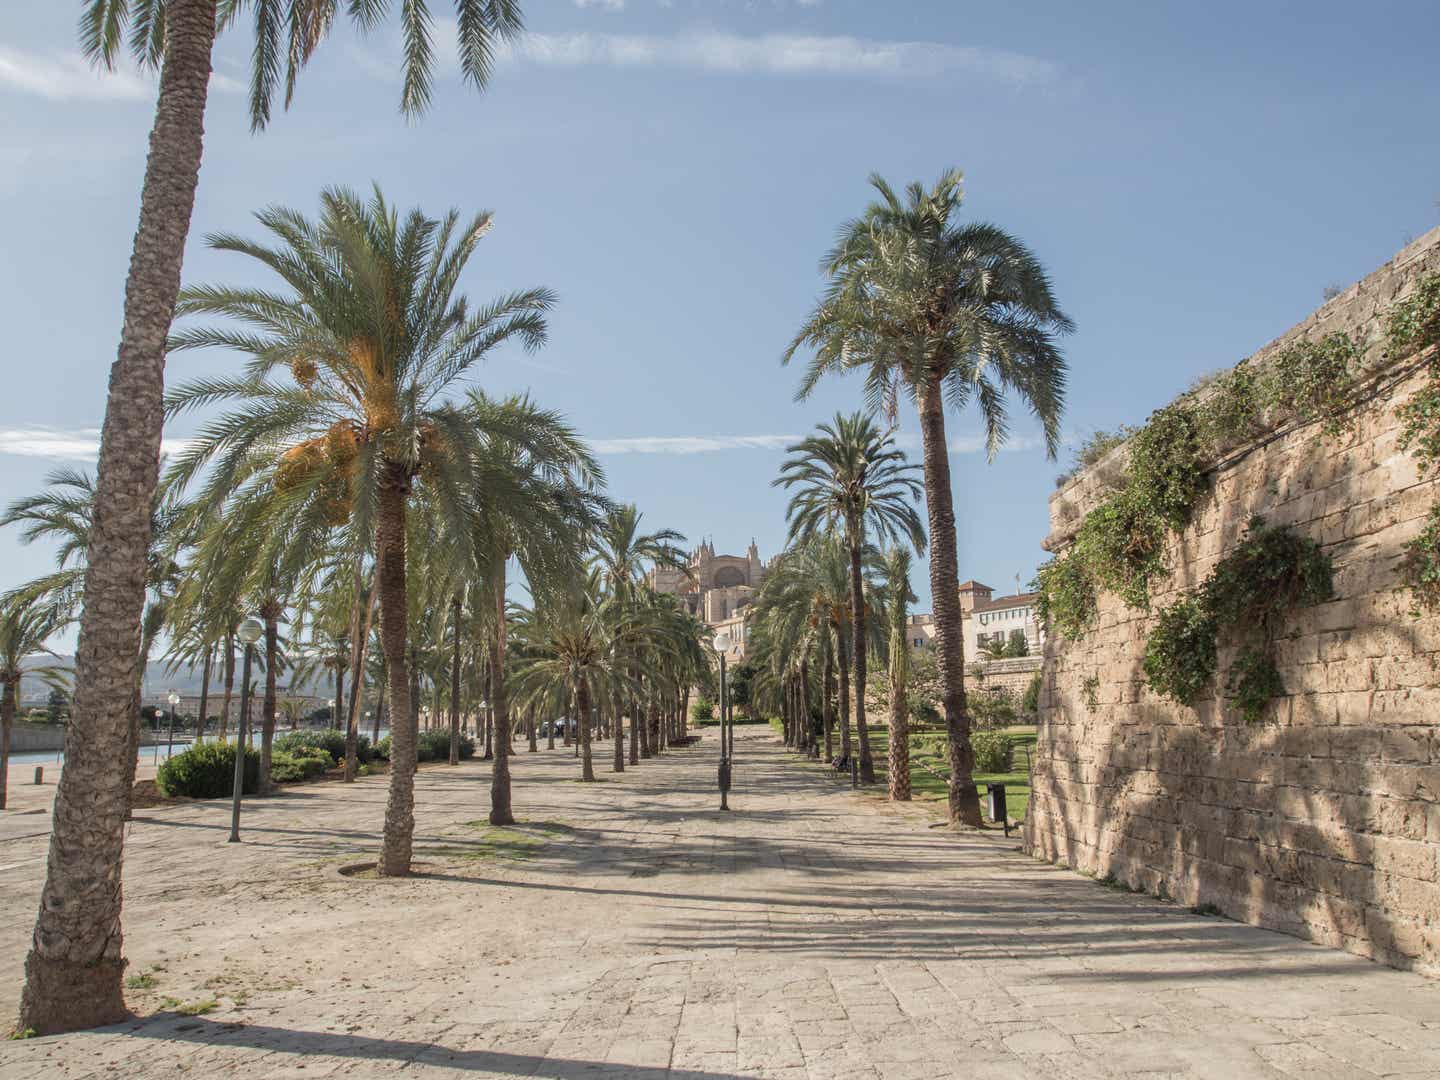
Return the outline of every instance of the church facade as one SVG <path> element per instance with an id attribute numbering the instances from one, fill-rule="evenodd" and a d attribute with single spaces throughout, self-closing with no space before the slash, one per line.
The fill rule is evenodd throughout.
<path id="1" fill-rule="evenodd" d="M 745 556 L 717 554 L 712 542 L 704 541 L 692 552 L 684 569 L 656 567 L 649 573 L 649 584 L 658 592 L 676 595 L 690 612 L 712 626 L 732 623 L 752 602 L 775 560 L 763 563 L 753 538 Z"/>

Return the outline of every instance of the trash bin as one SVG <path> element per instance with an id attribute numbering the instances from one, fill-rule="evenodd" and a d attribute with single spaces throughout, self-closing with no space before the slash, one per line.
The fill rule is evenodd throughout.
<path id="1" fill-rule="evenodd" d="M 989 816 L 992 821 L 1006 826 L 1008 831 L 1008 814 L 1005 785 L 1001 783 L 991 783 L 986 785 L 989 802 Z"/>

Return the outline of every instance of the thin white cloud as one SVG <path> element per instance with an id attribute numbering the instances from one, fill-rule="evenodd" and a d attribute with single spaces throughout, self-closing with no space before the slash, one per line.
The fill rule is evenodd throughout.
<path id="1" fill-rule="evenodd" d="M 92 428 L 62 429 L 43 427 L 21 428 L 0 429 L 0 454 L 92 463 L 98 458 L 101 430 Z M 161 453 L 169 455 L 183 450 L 189 443 L 183 439 L 163 439 Z"/>
<path id="2" fill-rule="evenodd" d="M 622 11 L 626 5 L 626 0 L 572 0 L 577 8 L 595 8 L 612 12 Z"/>
<path id="3" fill-rule="evenodd" d="M 733 435 L 660 437 L 654 436 L 587 440 L 593 452 L 601 454 L 652 454 L 685 455 L 743 449 L 781 449 L 800 440 L 798 435 Z"/>
<path id="4" fill-rule="evenodd" d="M 901 77 L 930 77 L 958 74 L 977 75 L 1016 85 L 1049 82 L 1059 71 L 1050 61 L 1011 51 L 919 41 L 886 41 L 844 36 L 813 36 L 789 34 L 750 36 L 718 32 L 694 32 L 668 36 L 594 33 L 528 34 L 506 51 L 510 60 L 544 66 L 573 67 L 596 65 L 620 68 L 676 68 L 731 73 L 862 75 Z"/>
<path id="5" fill-rule="evenodd" d="M 803 436 L 782 434 L 674 436 L 650 436 L 588 440 L 592 450 L 600 454 L 645 454 L 686 455 L 748 449 L 781 450 L 800 441 Z M 968 454 L 983 453 L 986 448 L 984 435 L 961 435 L 951 439 L 948 444 L 951 454 Z M 1035 435 L 1011 436 L 1002 447 L 1002 451 L 1026 451 L 1044 447 L 1043 439 Z M 896 443 L 908 451 L 920 451 L 920 437 L 910 431 L 896 435 Z"/>
<path id="6" fill-rule="evenodd" d="M 113 71 L 96 70 L 77 51 L 45 55 L 27 52 L 0 45 L 0 88 L 57 101 L 153 101 L 156 94 L 156 75 L 142 71 L 130 64 L 122 63 Z M 217 73 L 211 77 L 211 89 L 223 92 L 239 92 L 244 88 L 239 81 Z"/>

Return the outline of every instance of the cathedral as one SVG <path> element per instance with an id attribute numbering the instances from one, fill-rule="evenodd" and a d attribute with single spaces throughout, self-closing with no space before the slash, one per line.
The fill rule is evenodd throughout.
<path id="1" fill-rule="evenodd" d="M 691 553 L 685 569 L 657 567 L 650 571 L 649 584 L 658 592 L 677 595 L 689 611 L 714 627 L 731 622 L 747 606 L 752 603 L 774 560 L 768 564 L 761 561 L 753 538 L 745 556 L 717 555 L 711 542 L 705 541 Z"/>

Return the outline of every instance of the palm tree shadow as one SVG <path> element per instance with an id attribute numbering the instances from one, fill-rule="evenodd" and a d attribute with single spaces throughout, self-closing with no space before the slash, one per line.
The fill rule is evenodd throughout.
<path id="1" fill-rule="evenodd" d="M 467 1050 L 451 1049 L 437 1043 L 329 1032 L 307 1031 L 262 1024 L 235 1024 L 163 1013 L 121 1032 L 129 1038 L 161 1040 L 293 1054 L 298 1058 L 331 1057 L 354 1060 L 383 1061 L 525 1077 L 553 1077 L 578 1075 L 624 1077 L 628 1080 L 738 1080 L 738 1073 L 614 1063 L 485 1049 Z"/>

